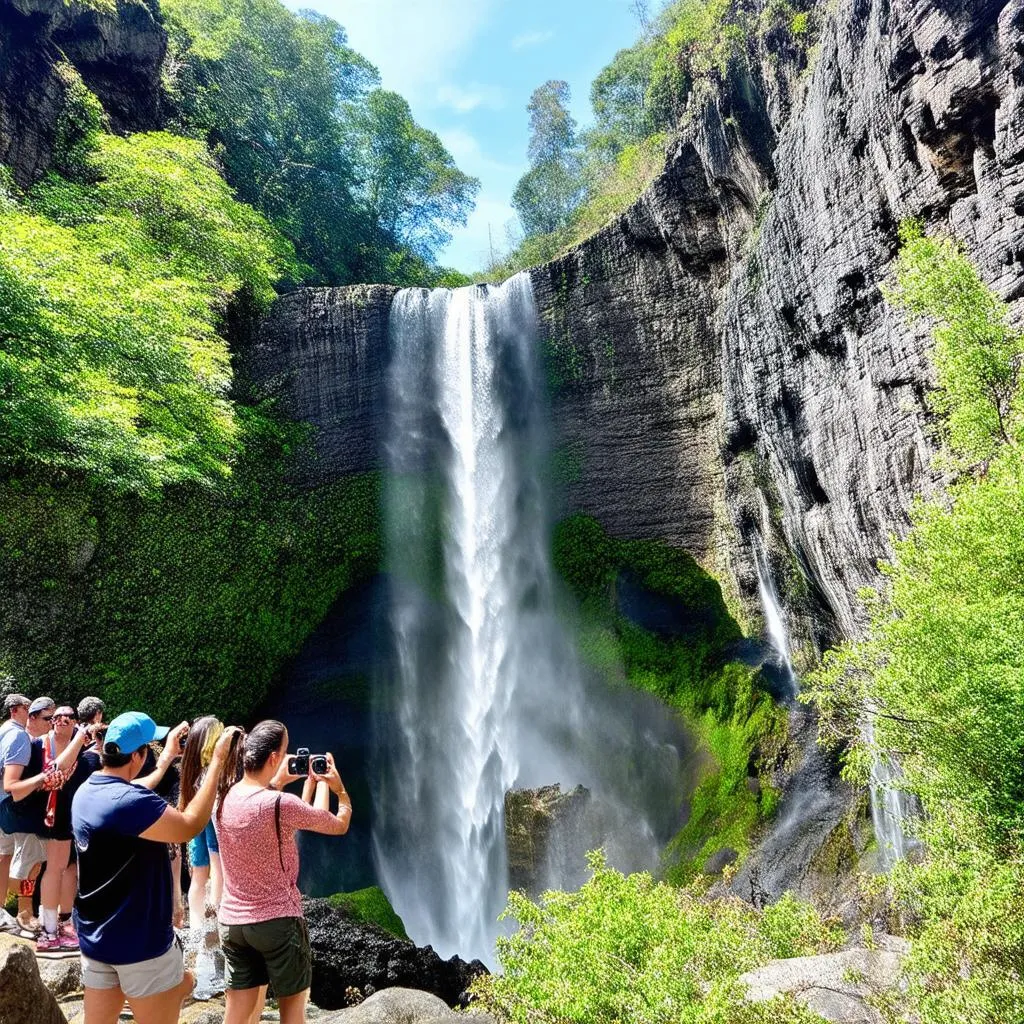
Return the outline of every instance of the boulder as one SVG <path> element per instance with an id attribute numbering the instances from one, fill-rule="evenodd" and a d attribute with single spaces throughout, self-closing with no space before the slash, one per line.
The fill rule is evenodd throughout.
<path id="1" fill-rule="evenodd" d="M 357 1006 L 316 1018 L 319 1024 L 441 1024 L 449 1021 L 462 1020 L 470 1024 L 495 1024 L 489 1015 L 456 1014 L 443 1001 L 428 993 L 404 988 L 395 987 L 379 991 Z"/>
<path id="2" fill-rule="evenodd" d="M 558 784 L 534 789 L 508 791 L 505 796 L 505 827 L 510 889 L 521 890 L 534 897 L 549 886 L 548 877 L 551 860 L 557 856 L 560 842 L 579 833 L 582 816 L 590 801 L 590 792 L 581 785 L 564 794 Z M 579 851 L 578 863 L 584 864 L 583 851 Z"/>
<path id="3" fill-rule="evenodd" d="M 414 943 L 400 939 L 374 925 L 353 920 L 343 910 L 322 899 L 304 900 L 304 911 L 308 926 L 313 959 L 312 1001 L 323 1010 L 339 1010 L 350 1003 L 349 990 L 356 989 L 368 995 L 384 989 L 397 987 L 431 993 L 449 1007 L 467 1003 L 466 990 L 472 979 L 488 971 L 478 959 L 468 963 L 457 956 L 445 961 L 430 947 L 417 947 Z"/>
<path id="4" fill-rule="evenodd" d="M 81 957 L 76 953 L 57 957 L 37 957 L 37 964 L 41 980 L 47 989 L 58 999 L 82 991 Z"/>
<path id="5" fill-rule="evenodd" d="M 54 996 L 46 987 L 41 980 L 34 949 L 31 944 L 5 935 L 0 935 L 0 1024 L 67 1024 Z"/>
<path id="6" fill-rule="evenodd" d="M 904 940 L 887 937 L 875 949 L 857 948 L 832 954 L 777 960 L 741 976 L 739 982 L 747 987 L 746 998 L 752 1002 L 763 1002 L 780 995 L 790 995 L 798 1002 L 826 1020 L 842 1024 L 882 1024 L 883 1016 L 867 1001 L 873 996 L 896 989 L 900 983 L 903 960 L 910 946 Z"/>

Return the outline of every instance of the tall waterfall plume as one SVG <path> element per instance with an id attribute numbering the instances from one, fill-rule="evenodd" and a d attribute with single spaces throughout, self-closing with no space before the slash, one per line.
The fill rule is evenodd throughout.
<path id="1" fill-rule="evenodd" d="M 536 313 L 529 275 L 522 274 L 497 287 L 477 286 L 450 291 L 402 290 L 391 311 L 385 519 L 391 648 L 386 676 L 377 689 L 374 854 L 379 879 L 416 942 L 430 942 L 443 956 L 478 957 L 490 963 L 509 887 L 504 810 L 506 793 L 515 786 L 582 785 L 589 789 L 590 820 L 544 868 L 546 885 L 567 888 L 584 880 L 586 848 L 605 845 L 611 862 L 629 871 L 656 867 L 659 848 L 677 828 L 686 793 L 680 755 L 686 741 L 677 722 L 646 697 L 590 679 L 582 669 L 556 604 L 545 481 L 548 460 L 545 383 L 538 364 Z"/>

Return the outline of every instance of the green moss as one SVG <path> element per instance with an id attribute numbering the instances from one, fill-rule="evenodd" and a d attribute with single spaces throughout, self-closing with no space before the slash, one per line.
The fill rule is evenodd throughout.
<path id="1" fill-rule="evenodd" d="M 357 921 L 374 924 L 388 932 L 402 939 L 409 939 L 402 920 L 394 910 L 384 892 L 378 887 L 370 887 L 351 893 L 343 893 L 330 896 L 328 900 L 331 905 L 344 911 L 349 916 Z"/>
<path id="2" fill-rule="evenodd" d="M 164 720 L 208 713 L 244 721 L 258 705 L 283 662 L 295 653 L 342 593 L 377 570 L 380 561 L 379 480 L 375 474 L 356 476 L 317 490 L 298 490 L 285 479 L 294 431 L 250 410 L 244 411 L 246 448 L 229 482 L 215 489 L 186 486 L 166 488 L 161 498 L 115 495 L 97 485 L 39 475 L 0 484 L 0 572 L 7 583 L 0 597 L 0 668 L 12 673 L 21 688 L 71 700 L 93 691 L 106 698 L 113 712 L 137 706 Z"/>
<path id="3" fill-rule="evenodd" d="M 779 794 L 771 785 L 749 786 L 748 779 L 778 759 L 787 734 L 786 713 L 756 686 L 757 672 L 729 658 L 729 647 L 743 635 L 727 609 L 719 584 L 686 552 L 658 541 L 613 539 L 594 518 L 578 514 L 559 523 L 554 532 L 554 566 L 581 604 L 578 646 L 586 663 L 610 678 L 650 692 L 681 712 L 707 755 L 703 773 L 693 795 L 688 823 L 670 844 L 665 861 L 666 877 L 681 884 L 700 871 L 709 856 L 726 846 L 747 853 L 756 827 L 776 811 Z M 683 635 L 660 636 L 627 619 L 616 606 L 616 583 L 627 575 L 648 593 L 674 602 Z"/>

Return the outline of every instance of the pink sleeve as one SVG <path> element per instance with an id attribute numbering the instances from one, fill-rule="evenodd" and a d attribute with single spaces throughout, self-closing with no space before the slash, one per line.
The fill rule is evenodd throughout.
<path id="1" fill-rule="evenodd" d="M 315 809 L 295 795 L 285 793 L 281 801 L 281 823 L 297 830 L 307 830 L 316 831 L 332 822 L 335 816 L 332 812 Z"/>

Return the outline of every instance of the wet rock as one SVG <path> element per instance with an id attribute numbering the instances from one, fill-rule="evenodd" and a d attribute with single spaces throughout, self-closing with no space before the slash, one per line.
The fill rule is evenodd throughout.
<path id="1" fill-rule="evenodd" d="M 739 858 L 739 853 L 734 849 L 729 847 L 725 847 L 710 856 L 705 863 L 703 870 L 705 874 L 711 876 L 720 874 L 729 866 L 735 863 Z"/>
<path id="2" fill-rule="evenodd" d="M 41 980 L 33 945 L 0 933 L 0 1024 L 67 1024 L 54 996 L 45 986 Z"/>
<path id="3" fill-rule="evenodd" d="M 840 1024 L 882 1024 L 883 1016 L 867 1001 L 873 996 L 898 991 L 903 961 L 910 945 L 901 939 L 885 937 L 875 949 L 853 949 L 833 954 L 773 961 L 761 968 L 742 975 L 738 983 L 747 986 L 747 999 L 752 1002 L 767 1001 L 779 995 L 788 995 L 825 1019 Z"/>
<path id="4" fill-rule="evenodd" d="M 534 897 L 546 888 L 552 862 L 559 854 L 558 846 L 562 840 L 577 833 L 591 796 L 584 787 L 580 786 L 564 794 L 558 784 L 537 789 L 509 791 L 505 798 L 505 825 L 510 889 L 523 891 Z"/>
<path id="5" fill-rule="evenodd" d="M 241 355 L 241 370 L 256 398 L 277 397 L 284 411 L 315 426 L 312 455 L 300 468 L 300 473 L 313 483 L 381 467 L 384 394 L 388 356 L 388 315 L 397 288 L 382 285 L 356 286 L 340 288 L 302 289 L 277 300 L 254 341 Z"/>
<path id="6" fill-rule="evenodd" d="M 304 901 L 313 959 L 312 1001 L 322 1009 L 335 1010 L 348 1005 L 347 989 L 356 988 L 365 993 L 396 987 L 412 989 L 433 994 L 450 1007 L 466 1003 L 466 991 L 473 978 L 488 971 L 480 961 L 465 962 L 459 956 L 444 961 L 429 947 L 418 947 L 411 942 L 401 940 L 373 925 L 355 922 L 325 900 L 312 899 Z"/>

